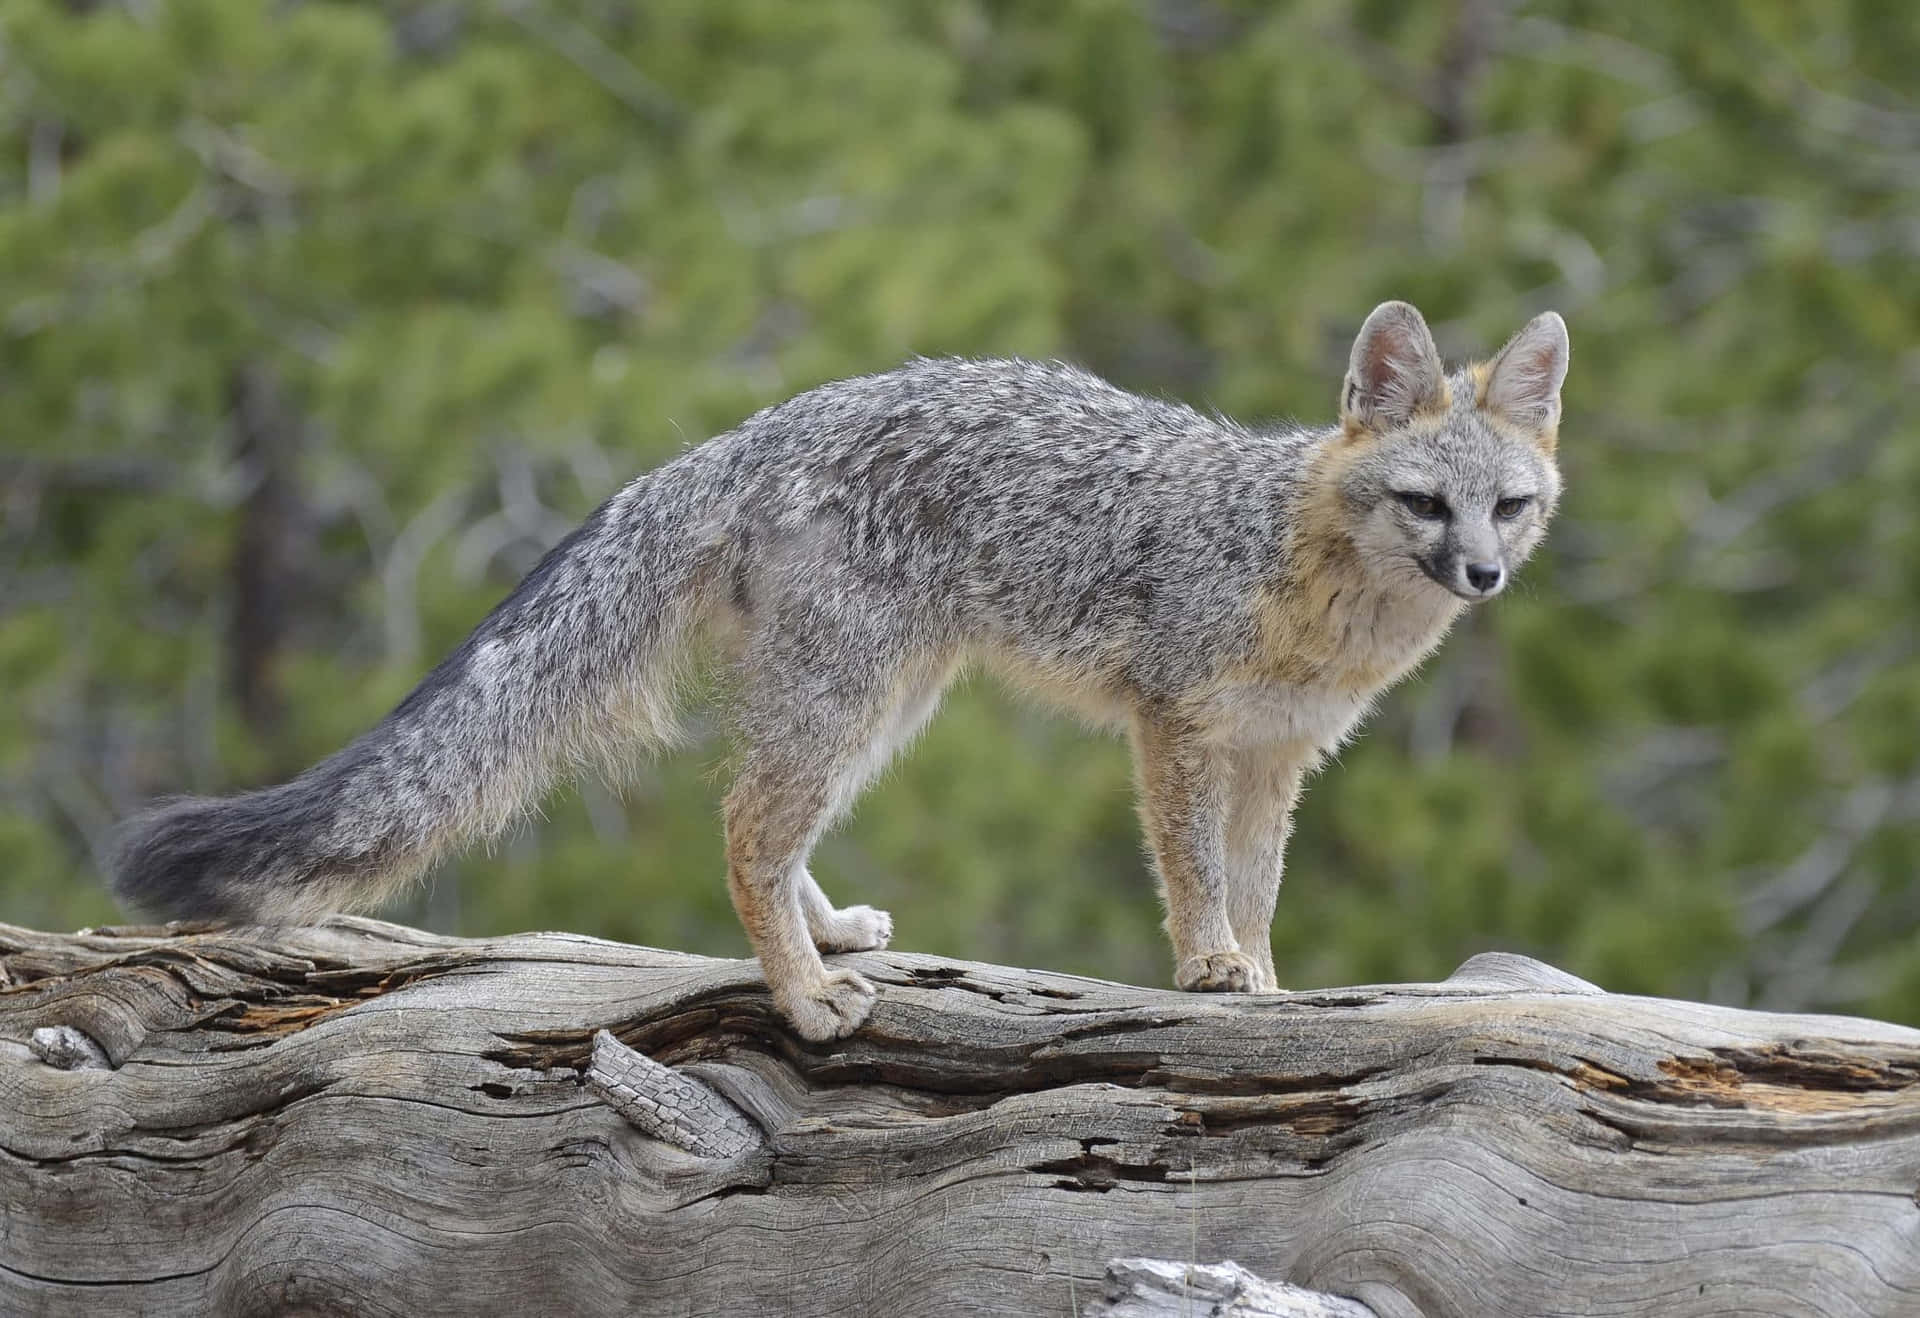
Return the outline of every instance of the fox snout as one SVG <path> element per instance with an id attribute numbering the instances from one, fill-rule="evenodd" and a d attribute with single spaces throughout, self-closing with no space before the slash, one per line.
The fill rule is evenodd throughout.
<path id="1" fill-rule="evenodd" d="M 1456 554 L 1441 554 L 1417 559 L 1421 568 L 1429 578 L 1463 599 L 1477 601 L 1493 598 L 1503 590 L 1508 578 L 1508 572 L 1503 562 L 1493 557 L 1485 558 Z"/>
<path id="2" fill-rule="evenodd" d="M 1487 597 L 1498 593 L 1504 585 L 1505 571 L 1503 564 L 1495 562 L 1472 562 L 1462 565 L 1462 575 L 1468 587 L 1476 596 Z"/>
<path id="3" fill-rule="evenodd" d="M 1461 500 L 1467 507 L 1458 509 L 1442 498 L 1433 498 L 1431 511 L 1424 503 L 1417 506 L 1413 532 L 1426 540 L 1424 551 L 1416 555 L 1423 571 L 1432 580 L 1464 600 L 1475 601 L 1490 599 L 1501 592 L 1508 577 L 1508 557 L 1500 511 L 1474 509 L 1471 501 Z"/>

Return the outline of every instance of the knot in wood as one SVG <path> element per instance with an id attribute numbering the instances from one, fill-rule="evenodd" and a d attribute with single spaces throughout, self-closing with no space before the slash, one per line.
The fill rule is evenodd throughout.
<path id="1" fill-rule="evenodd" d="M 1118 1258 L 1108 1264 L 1105 1295 L 1087 1310 L 1089 1318 L 1180 1318 L 1203 1314 L 1219 1318 L 1375 1318 L 1375 1310 L 1357 1301 L 1283 1283 L 1269 1282 L 1229 1260 L 1211 1266 L 1147 1258 Z"/>
<path id="2" fill-rule="evenodd" d="M 1476 987 L 1481 985 L 1500 990 L 1549 992 L 1579 994 L 1602 994 L 1604 990 L 1592 983 L 1551 965 L 1520 954 L 1501 952 L 1484 952 L 1468 958 L 1444 983 L 1459 987 Z"/>
<path id="3" fill-rule="evenodd" d="M 111 1060 L 101 1046 L 89 1036 L 73 1026 L 61 1025 L 33 1029 L 29 1044 L 32 1052 L 48 1065 L 63 1070 L 112 1069 Z"/>

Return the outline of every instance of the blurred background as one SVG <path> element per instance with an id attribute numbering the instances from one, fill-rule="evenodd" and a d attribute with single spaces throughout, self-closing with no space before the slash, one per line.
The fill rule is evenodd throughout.
<path id="1" fill-rule="evenodd" d="M 1128 386 L 1246 417 L 1330 421 L 1350 336 L 1378 300 L 1416 301 L 1450 358 L 1488 352 L 1539 309 L 1562 311 L 1575 343 L 1562 446 L 1569 493 L 1547 549 L 1499 604 L 1476 611 L 1306 795 L 1273 940 L 1286 985 L 1440 978 L 1477 950 L 1518 949 L 1617 989 L 1920 1021 L 1920 647 L 1920 427 L 1920 28 L 1908 3 L 1668 4 L 914 0 L 498 0 L 497 4 L 5 0 L 0 29 L 0 919 L 55 929 L 118 919 L 100 877 L 114 821 L 160 792 L 223 793 L 287 777 L 372 725 L 578 519 L 637 472 L 805 386 L 927 354 L 1026 354 L 1076 359 Z M 830 893 L 891 908 L 901 947 L 1165 984 L 1171 975 L 1120 746 L 973 682 L 815 860 Z M 589 783 L 388 915 L 461 934 L 552 927 L 718 954 L 745 953 L 721 879 L 721 745 L 711 738 L 613 790 Z"/>

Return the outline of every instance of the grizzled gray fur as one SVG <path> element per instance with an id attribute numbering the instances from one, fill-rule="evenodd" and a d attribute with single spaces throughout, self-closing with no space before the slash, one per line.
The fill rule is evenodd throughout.
<path id="1" fill-rule="evenodd" d="M 1160 871 L 1181 988 L 1248 991 L 1275 987 L 1268 931 L 1300 780 L 1352 731 L 1374 697 L 1430 653 L 1465 602 L 1492 597 L 1539 541 L 1560 494 L 1554 454 L 1569 343 L 1559 316 L 1538 316 L 1491 362 L 1447 375 L 1417 310 L 1387 302 L 1356 338 L 1335 428 L 1262 431 L 1122 391 L 1075 367 L 1020 361 L 918 360 L 891 372 L 825 385 L 765 411 L 625 487 L 561 544 L 376 729 L 291 782 L 223 800 L 174 799 L 128 824 L 114 882 L 127 901 L 161 914 L 255 922 L 300 920 L 388 894 L 458 847 L 499 832 L 565 775 L 617 766 L 633 746 L 672 740 L 677 685 L 692 656 L 717 652 L 732 668 L 741 763 L 726 805 L 729 885 L 779 1008 L 807 1039 L 841 1037 L 867 1017 L 875 990 L 850 968 L 829 969 L 819 953 L 882 947 L 892 931 L 883 911 L 833 907 L 805 867 L 813 843 L 930 715 L 958 669 L 979 663 L 1133 740 L 1143 821 Z"/>

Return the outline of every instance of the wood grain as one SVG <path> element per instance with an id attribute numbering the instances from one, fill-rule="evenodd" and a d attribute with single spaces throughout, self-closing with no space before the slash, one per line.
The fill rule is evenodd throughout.
<path id="1" fill-rule="evenodd" d="M 1920 1032 L 1858 1019 L 1763 1014 L 1611 994 L 1525 958 L 1477 957 L 1446 983 L 1235 997 L 1188 995 L 908 954 L 845 957 L 882 988 L 873 1021 L 849 1041 L 808 1046 L 781 1026 L 752 963 L 699 958 L 556 933 L 467 942 L 364 919 L 257 934 L 123 930 L 57 936 L 0 926 L 0 1314 L 107 1314 L 1069 1314 L 1089 1311 L 1116 1256 L 1240 1264 L 1265 1278 L 1359 1301 L 1383 1318 L 1462 1315 L 1920 1314 Z M 666 1106 L 725 1102 L 700 1119 L 717 1130 L 743 1113 L 759 1131 L 708 1157 L 646 1136 L 583 1081 L 599 1029 L 699 1083 Z"/>

